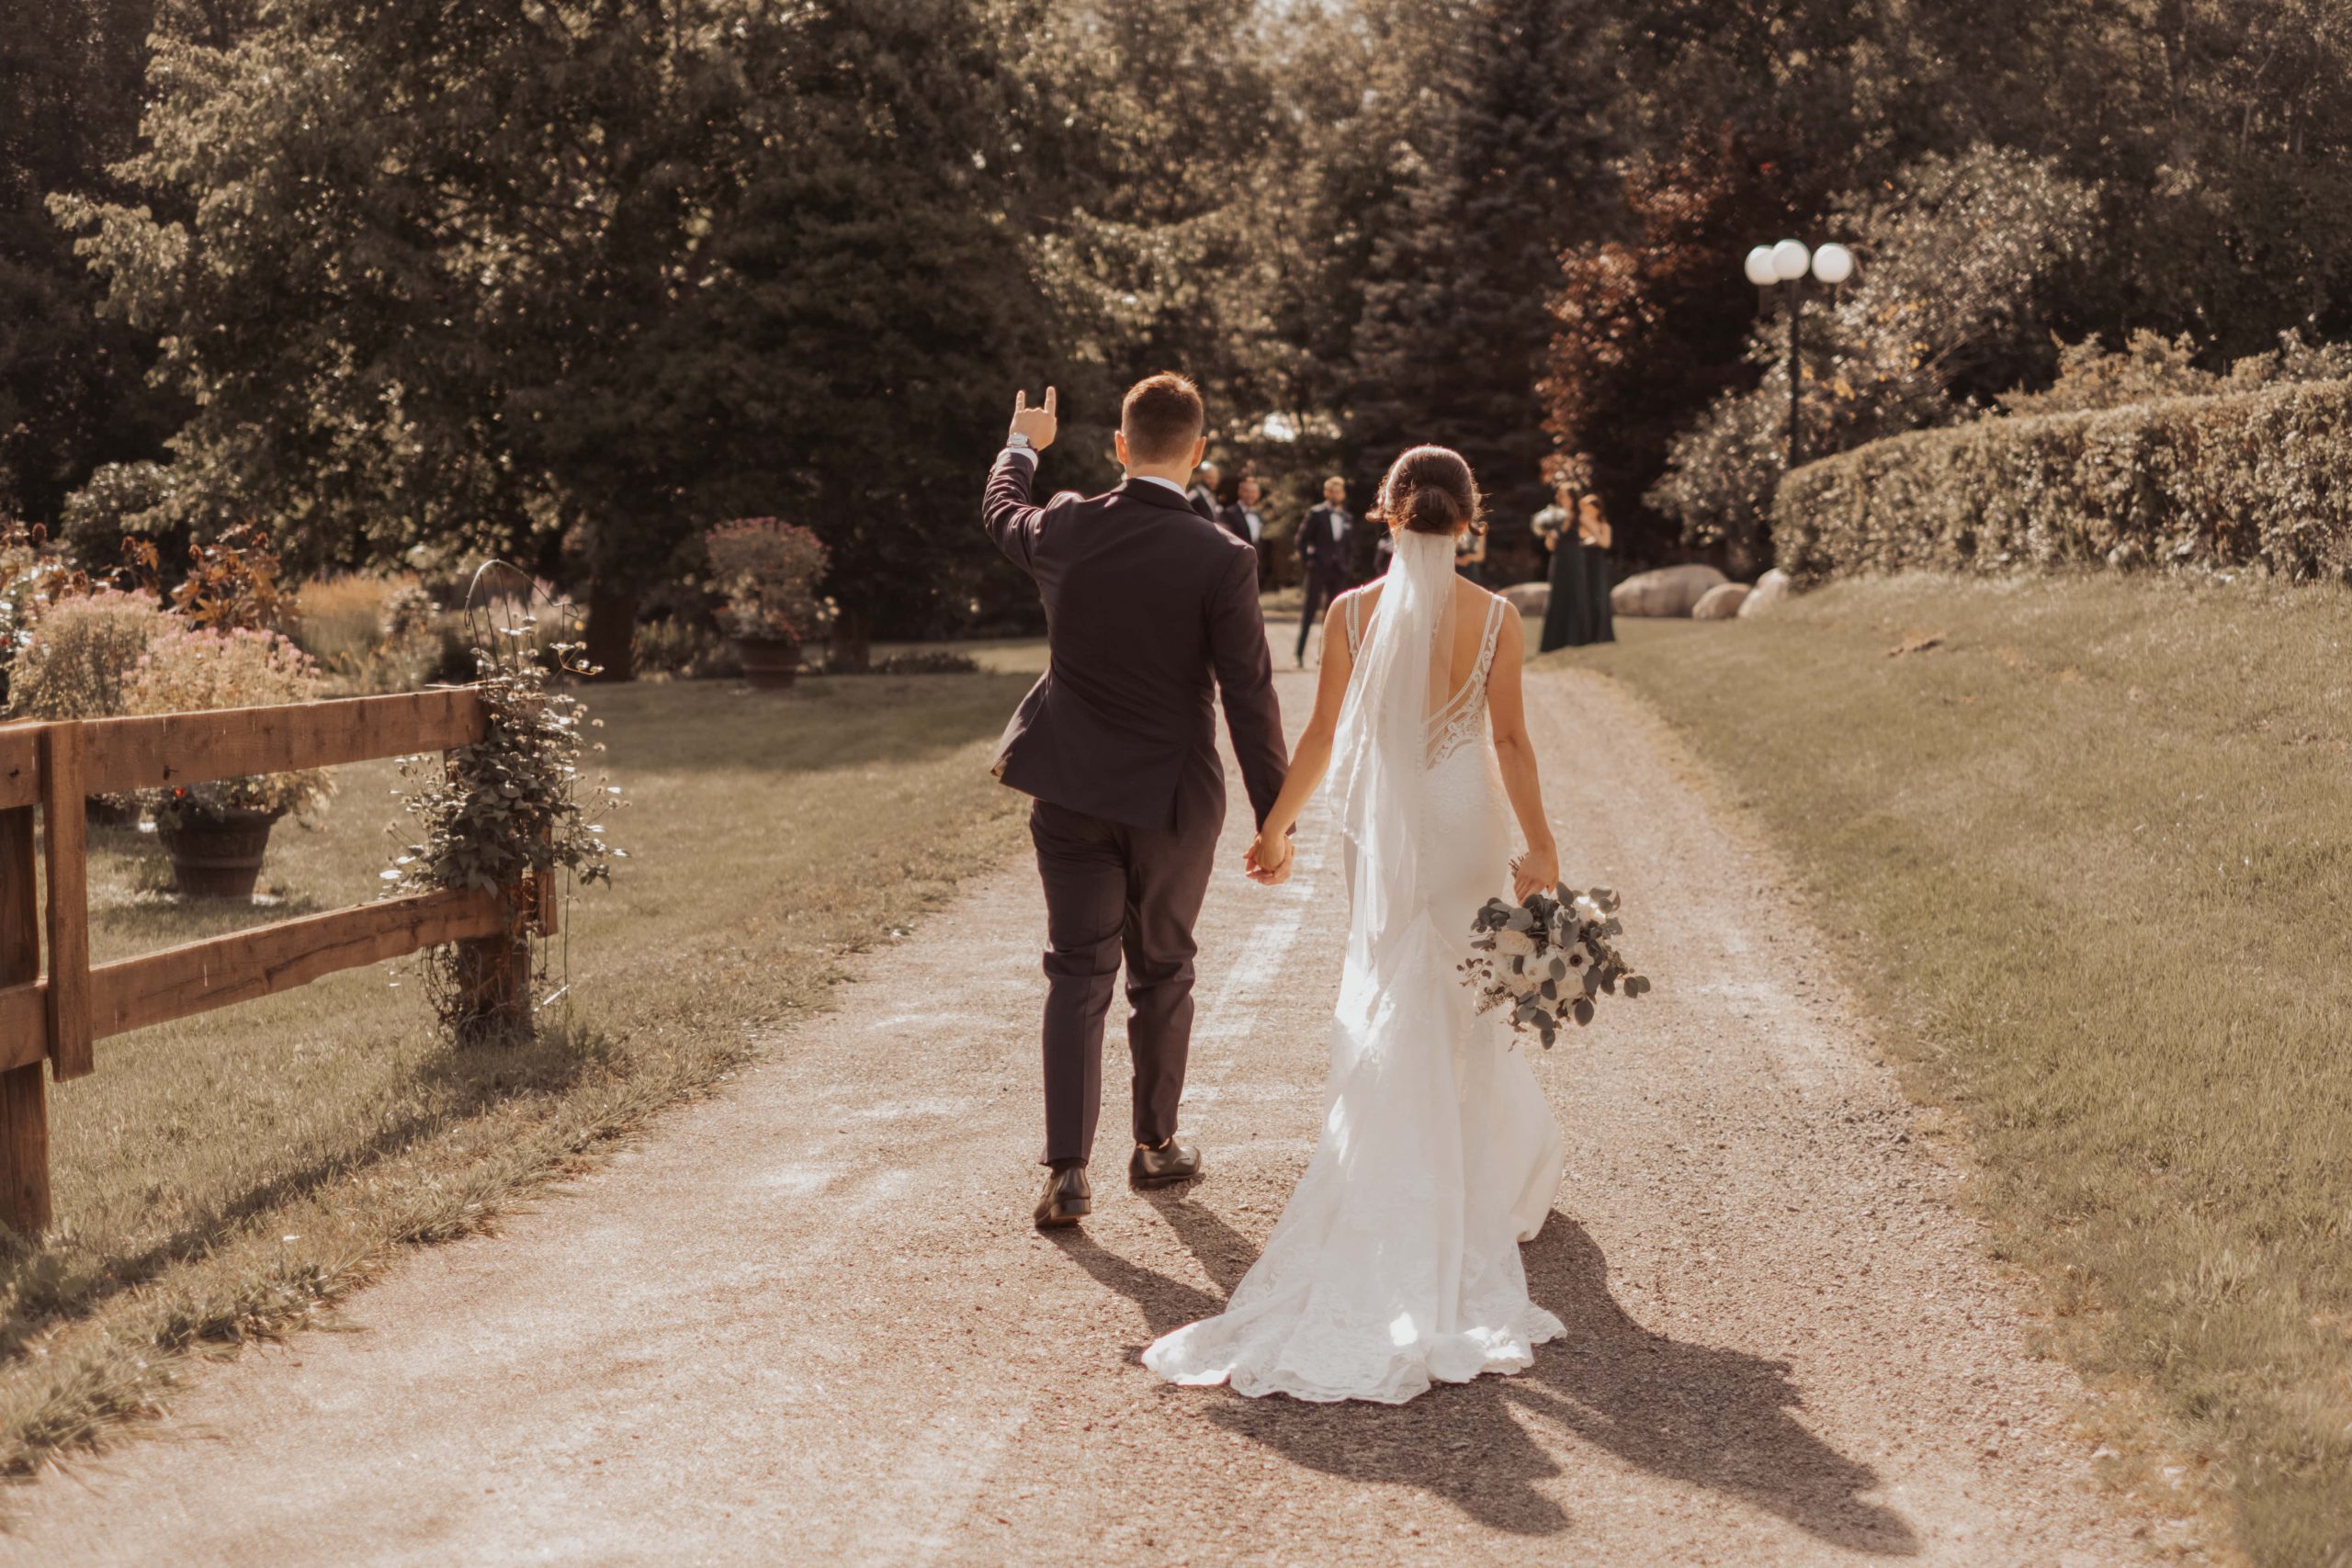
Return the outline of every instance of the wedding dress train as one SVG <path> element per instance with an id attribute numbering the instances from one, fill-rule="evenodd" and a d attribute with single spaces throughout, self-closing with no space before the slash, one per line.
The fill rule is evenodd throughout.
<path id="1" fill-rule="evenodd" d="M 1453 542 L 1406 532 L 1368 626 L 1352 595 L 1344 617 L 1351 648 L 1360 649 L 1334 746 L 1331 789 L 1340 798 L 1351 907 L 1349 948 L 1332 1024 L 1324 1125 L 1308 1166 L 1262 1252 L 1219 1315 L 1176 1329 L 1145 1351 L 1146 1366 L 1178 1384 L 1227 1383 L 1242 1393 L 1403 1403 L 1439 1382 L 1527 1368 L 1535 1346 L 1563 1332 L 1559 1320 L 1529 1300 L 1518 1247 L 1542 1226 L 1564 1172 L 1564 1143 L 1529 1064 L 1497 1015 L 1477 1015 L 1459 975 L 1476 908 L 1503 888 L 1510 839 L 1486 714 L 1486 682 L 1506 605 L 1492 602 L 1474 672 L 1457 692 L 1444 694 L 1453 645 Z"/>

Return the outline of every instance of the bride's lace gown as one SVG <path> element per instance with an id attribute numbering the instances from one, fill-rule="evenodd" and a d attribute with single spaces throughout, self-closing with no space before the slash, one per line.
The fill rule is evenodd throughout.
<path id="1" fill-rule="evenodd" d="M 1355 927 L 1332 1027 L 1325 1123 L 1307 1168 L 1266 1246 L 1221 1314 L 1181 1328 L 1152 1344 L 1143 1358 L 1150 1370 L 1179 1384 L 1228 1383 L 1240 1393 L 1403 1403 L 1431 1385 L 1527 1368 L 1534 1346 L 1562 1332 L 1558 1319 L 1529 1300 L 1518 1247 L 1542 1225 L 1564 1172 L 1564 1143 L 1532 1071 L 1497 1014 L 1478 1015 L 1459 974 L 1477 907 L 1506 887 L 1510 835 L 1487 718 L 1487 681 L 1506 606 L 1498 598 L 1490 605 L 1473 673 L 1447 701 L 1430 703 L 1421 747 L 1427 768 L 1378 852 L 1421 868 L 1400 875 L 1358 864 L 1359 835 L 1351 831 L 1348 856 Z M 1426 536 L 1405 535 L 1382 602 L 1367 618 L 1358 593 L 1343 602 L 1350 649 L 1359 651 L 1387 613 L 1409 553 L 1428 574 L 1425 602 L 1434 597 L 1439 569 L 1451 590 L 1452 556 L 1417 548 Z M 1385 897 L 1401 880 L 1411 906 L 1372 917 L 1379 939 L 1367 942 L 1365 899 Z"/>

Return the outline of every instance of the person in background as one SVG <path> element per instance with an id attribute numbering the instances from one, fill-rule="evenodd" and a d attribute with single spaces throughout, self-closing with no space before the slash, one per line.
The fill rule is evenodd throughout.
<path id="1" fill-rule="evenodd" d="M 1474 525 L 1455 540 L 1455 568 L 1458 574 L 1476 586 L 1485 587 L 1485 565 L 1487 554 L 1486 527 L 1483 523 Z"/>
<path id="2" fill-rule="evenodd" d="M 1610 553 L 1614 538 L 1599 494 L 1589 491 L 1579 497 L 1577 517 L 1577 547 L 1583 557 L 1588 607 L 1585 619 L 1588 640 L 1594 642 L 1614 641 L 1611 591 L 1614 580 Z"/>
<path id="3" fill-rule="evenodd" d="M 1318 612 L 1349 585 L 1346 580 L 1349 538 L 1357 520 L 1345 505 L 1347 482 L 1335 474 L 1325 480 L 1322 502 L 1308 510 L 1299 526 L 1296 544 L 1305 576 L 1304 595 L 1295 653 L 1297 666 L 1303 669 L 1310 633 Z"/>
<path id="4" fill-rule="evenodd" d="M 1215 463 L 1203 463 L 1197 470 L 1195 480 L 1187 492 L 1187 499 L 1194 511 L 1205 519 L 1213 523 L 1220 521 L 1221 469 Z"/>
<path id="5" fill-rule="evenodd" d="M 1548 554 L 1548 603 L 1538 649 L 1542 653 L 1590 642 L 1591 594 L 1586 579 L 1587 558 L 1578 537 L 1579 495 L 1576 485 L 1563 479 L 1555 488 L 1555 503 L 1539 512 L 1530 525 Z"/>
<path id="6" fill-rule="evenodd" d="M 1255 547 L 1262 543 L 1264 521 L 1256 509 L 1261 491 L 1259 480 L 1246 476 L 1237 483 L 1235 500 L 1219 508 L 1218 520 L 1238 538 Z"/>
<path id="7" fill-rule="evenodd" d="M 1384 509 L 1376 502 L 1365 513 L 1364 521 L 1375 536 L 1370 567 L 1364 577 L 1365 581 L 1385 577 L 1393 561 L 1395 547 Z"/>
<path id="8" fill-rule="evenodd" d="M 1259 572 L 1261 589 L 1264 588 L 1266 574 L 1263 546 L 1265 524 L 1258 507 L 1262 490 L 1257 478 L 1245 476 L 1238 482 L 1236 500 L 1220 510 L 1220 520 L 1228 530 L 1260 554 Z"/>

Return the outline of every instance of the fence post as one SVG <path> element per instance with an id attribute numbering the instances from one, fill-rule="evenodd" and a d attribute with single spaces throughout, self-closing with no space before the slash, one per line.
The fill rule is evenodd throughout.
<path id="1" fill-rule="evenodd" d="M 455 976 L 460 1001 L 454 1031 L 459 1044 L 499 1044 L 522 1043 L 529 1038 L 534 1029 L 526 916 L 522 889 L 506 889 L 501 896 L 508 913 L 507 929 L 494 935 L 459 940 L 455 945 Z"/>
<path id="2" fill-rule="evenodd" d="M 45 1079 L 41 1059 L 0 1074 L 0 1220 L 27 1239 L 37 1237 L 51 1222 L 51 1197 Z M 0 987 L 28 983 L 40 974 L 40 911 L 36 885 L 34 811 L 30 806 L 0 810 Z"/>
<path id="3" fill-rule="evenodd" d="M 458 1044 L 509 1044 L 529 1040 L 534 1028 L 527 932 L 536 919 L 536 897 L 526 883 L 502 889 L 501 897 L 508 919 L 503 931 L 490 936 L 462 939 L 454 944 L 454 977 L 458 998 L 453 1031 Z M 445 765 L 452 778 L 458 769 L 455 752 L 447 754 Z"/>
<path id="4" fill-rule="evenodd" d="M 51 1053 L 55 1078 L 61 1083 L 90 1073 L 94 1066 L 90 970 L 87 930 L 86 815 L 83 728 L 79 722 L 44 724 L 41 730 L 41 804 L 47 884 L 48 983 L 47 1001 Z"/>

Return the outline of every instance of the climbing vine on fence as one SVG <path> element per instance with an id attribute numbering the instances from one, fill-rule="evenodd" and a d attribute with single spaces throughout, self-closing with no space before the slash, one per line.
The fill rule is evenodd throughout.
<path id="1" fill-rule="evenodd" d="M 604 818 L 625 805 L 619 786 L 582 775 L 582 756 L 604 750 L 588 733 L 603 722 L 589 716 L 581 698 L 559 683 L 560 677 L 593 675 L 576 643 L 549 644 L 552 667 L 531 655 L 530 620 L 501 630 L 493 646 L 476 649 L 477 685 L 489 718 L 484 739 L 447 754 L 403 760 L 405 809 L 420 831 L 383 875 L 393 894 L 472 888 L 505 894 L 511 900 L 509 942 L 528 942 L 531 927 L 520 896 L 524 883 L 567 874 L 574 883 L 611 883 L 611 863 L 627 855 L 606 840 Z M 423 961 L 427 986 L 445 1027 L 461 1041 L 528 1030 L 528 997 L 516 998 L 492 984 L 478 954 L 460 944 L 429 951 Z M 545 976 L 544 950 L 535 972 Z"/>

